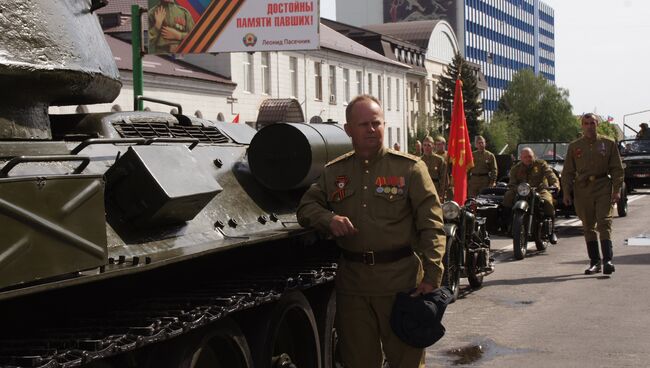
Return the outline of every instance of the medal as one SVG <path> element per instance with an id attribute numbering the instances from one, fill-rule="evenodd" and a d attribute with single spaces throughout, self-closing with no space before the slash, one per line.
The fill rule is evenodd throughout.
<path id="1" fill-rule="evenodd" d="M 398 190 L 397 191 L 397 187 L 392 187 L 391 189 L 391 193 L 393 194 L 397 194 Z"/>
<path id="2" fill-rule="evenodd" d="M 380 194 L 383 193 L 384 189 L 383 191 L 383 187 L 380 186 L 376 188 L 376 192 Z"/>

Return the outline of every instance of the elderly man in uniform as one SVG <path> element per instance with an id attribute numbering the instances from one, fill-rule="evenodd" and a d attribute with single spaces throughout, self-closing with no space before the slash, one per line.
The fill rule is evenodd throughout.
<path id="1" fill-rule="evenodd" d="M 426 136 L 423 140 L 423 154 L 421 158 L 427 166 L 429 174 L 436 188 L 437 193 L 442 197 L 447 187 L 447 164 L 444 157 L 433 153 L 434 141 L 432 137 Z"/>
<path id="2" fill-rule="evenodd" d="M 149 17 L 149 53 L 175 53 L 181 42 L 194 27 L 194 21 L 189 11 L 172 0 L 160 0 L 159 4 L 153 7 L 148 11 Z"/>
<path id="3" fill-rule="evenodd" d="M 441 198 L 450 200 L 454 198 L 454 194 L 453 181 L 451 175 L 451 166 L 449 160 L 448 154 L 446 150 L 446 139 L 442 136 L 435 136 L 434 141 L 435 153 L 443 158 L 446 164 L 447 176 L 446 180 L 447 184 L 445 193 L 439 193 Z"/>
<path id="4" fill-rule="evenodd" d="M 613 254 L 613 246 L 611 238 L 611 233 L 613 205 L 620 199 L 620 193 L 624 178 L 624 173 L 620 156 L 616 143 L 612 140 L 596 133 L 598 121 L 594 114 L 589 113 L 581 117 L 582 137 L 570 143 L 562 171 L 563 201 L 568 207 L 572 202 L 571 196 L 573 192 L 576 213 L 582 222 L 590 262 L 590 266 L 585 270 L 585 274 L 594 274 L 601 271 L 601 257 L 598 245 L 598 234 L 600 238 L 600 246 L 602 253 L 602 269 L 604 274 L 610 274 L 616 270 L 612 262 Z"/>
<path id="5" fill-rule="evenodd" d="M 445 249 L 442 213 L 439 200 L 425 164 L 418 157 L 385 148 L 383 144 L 384 116 L 380 103 L 376 98 L 368 95 L 362 95 L 353 99 L 346 108 L 345 132 L 351 137 L 354 150 L 328 163 L 318 182 L 310 187 L 302 198 L 297 214 L 299 224 L 333 235 L 341 249 L 341 257 L 336 278 L 337 302 L 337 328 L 340 349 L 344 365 L 350 368 L 381 368 L 384 355 L 392 367 L 423 367 L 424 350 L 407 345 L 394 334 L 389 323 L 392 306 L 397 292 L 415 289 L 413 295 L 428 293 L 440 286 L 443 269 L 441 261 Z"/>
<path id="6" fill-rule="evenodd" d="M 536 159 L 534 152 L 530 147 L 526 147 L 521 150 L 521 161 L 514 165 L 509 172 L 509 181 L 508 190 L 504 196 L 503 204 L 506 223 L 510 222 L 511 209 L 514 204 L 516 194 L 517 186 L 522 183 L 528 183 L 531 187 L 535 187 L 540 196 L 544 201 L 543 206 L 544 215 L 554 219 L 555 212 L 552 195 L 546 188 L 551 187 L 558 188 L 559 182 L 557 177 L 546 161 L 540 159 Z M 553 232 L 550 241 L 553 245 L 557 243 L 557 237 L 554 231 Z"/>
<path id="7" fill-rule="evenodd" d="M 468 189 L 467 197 L 474 197 L 479 194 L 482 189 L 495 186 L 498 172 L 497 171 L 496 158 L 491 152 L 485 149 L 486 145 L 486 139 L 480 135 L 475 137 L 475 145 L 477 149 L 473 151 L 474 167 L 469 170 Z"/>

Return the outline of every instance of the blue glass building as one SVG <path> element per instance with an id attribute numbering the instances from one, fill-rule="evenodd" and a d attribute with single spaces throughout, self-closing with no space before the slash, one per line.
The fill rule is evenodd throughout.
<path id="1" fill-rule="evenodd" d="M 540 0 L 464 0 L 464 28 L 465 58 L 479 64 L 488 81 L 488 89 L 482 94 L 486 120 L 490 120 L 497 108 L 498 102 L 514 73 L 525 68 L 533 69 L 537 75 L 541 75 L 553 83 L 555 82 L 554 10 Z"/>

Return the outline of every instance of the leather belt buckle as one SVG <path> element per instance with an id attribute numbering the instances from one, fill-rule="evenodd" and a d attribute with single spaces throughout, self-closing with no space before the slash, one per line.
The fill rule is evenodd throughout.
<path id="1" fill-rule="evenodd" d="M 371 265 L 371 266 L 376 264 L 375 263 L 374 251 L 367 251 L 362 253 L 362 259 L 364 264 Z"/>

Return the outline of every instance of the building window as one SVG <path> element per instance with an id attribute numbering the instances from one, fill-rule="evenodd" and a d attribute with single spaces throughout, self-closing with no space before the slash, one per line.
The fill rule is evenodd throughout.
<path id="1" fill-rule="evenodd" d="M 386 90 L 387 96 L 387 101 L 386 105 L 388 110 L 391 110 L 392 106 L 392 98 L 391 83 L 391 79 L 392 78 L 388 77 L 386 87 L 387 85 L 387 92 Z"/>
<path id="2" fill-rule="evenodd" d="M 388 140 L 389 148 L 392 148 L 393 146 L 392 128 L 390 126 L 388 129 Z"/>
<path id="3" fill-rule="evenodd" d="M 297 72 L 298 62 L 296 57 L 290 57 L 290 66 L 291 88 L 291 96 L 295 98 L 296 97 L 298 96 L 298 76 Z"/>
<path id="4" fill-rule="evenodd" d="M 328 85 L 329 93 L 329 101 L 332 105 L 336 103 L 337 90 L 336 92 L 336 66 L 330 64 L 329 69 L 329 81 Z"/>
<path id="5" fill-rule="evenodd" d="M 244 71 L 244 76 L 243 81 L 244 91 L 251 93 L 253 93 L 253 80 L 254 82 L 253 75 L 253 54 L 247 52 L 243 65 Z"/>
<path id="6" fill-rule="evenodd" d="M 357 92 L 356 93 L 357 95 L 361 95 L 363 93 L 362 86 L 362 72 L 360 71 L 356 71 L 356 87 Z"/>
<path id="7" fill-rule="evenodd" d="M 345 102 L 349 102 L 350 100 L 350 80 L 349 69 L 343 69 L 343 76 L 344 92 L 344 96 Z"/>
<path id="8" fill-rule="evenodd" d="M 396 79 L 396 110 L 398 111 L 400 110 L 401 98 L 401 81 L 400 79 Z"/>
<path id="9" fill-rule="evenodd" d="M 367 82 L 368 80 L 368 89 L 367 93 L 370 95 L 374 94 L 373 93 L 372 84 L 372 74 L 370 73 L 368 73 Z"/>
<path id="10" fill-rule="evenodd" d="M 270 64 L 270 52 L 263 52 L 261 55 L 261 60 L 262 82 L 262 93 L 267 94 L 271 94 L 271 87 Z"/>
<path id="11" fill-rule="evenodd" d="M 383 77 L 384 76 L 378 75 L 377 80 L 378 84 L 377 82 L 378 99 L 381 101 L 383 101 L 383 85 L 382 81 Z"/>
<path id="12" fill-rule="evenodd" d="M 316 100 L 322 101 L 323 94 L 322 87 L 322 67 L 320 62 L 314 62 L 314 75 L 315 81 L 314 86 L 315 92 L 315 96 L 314 96 Z"/>

